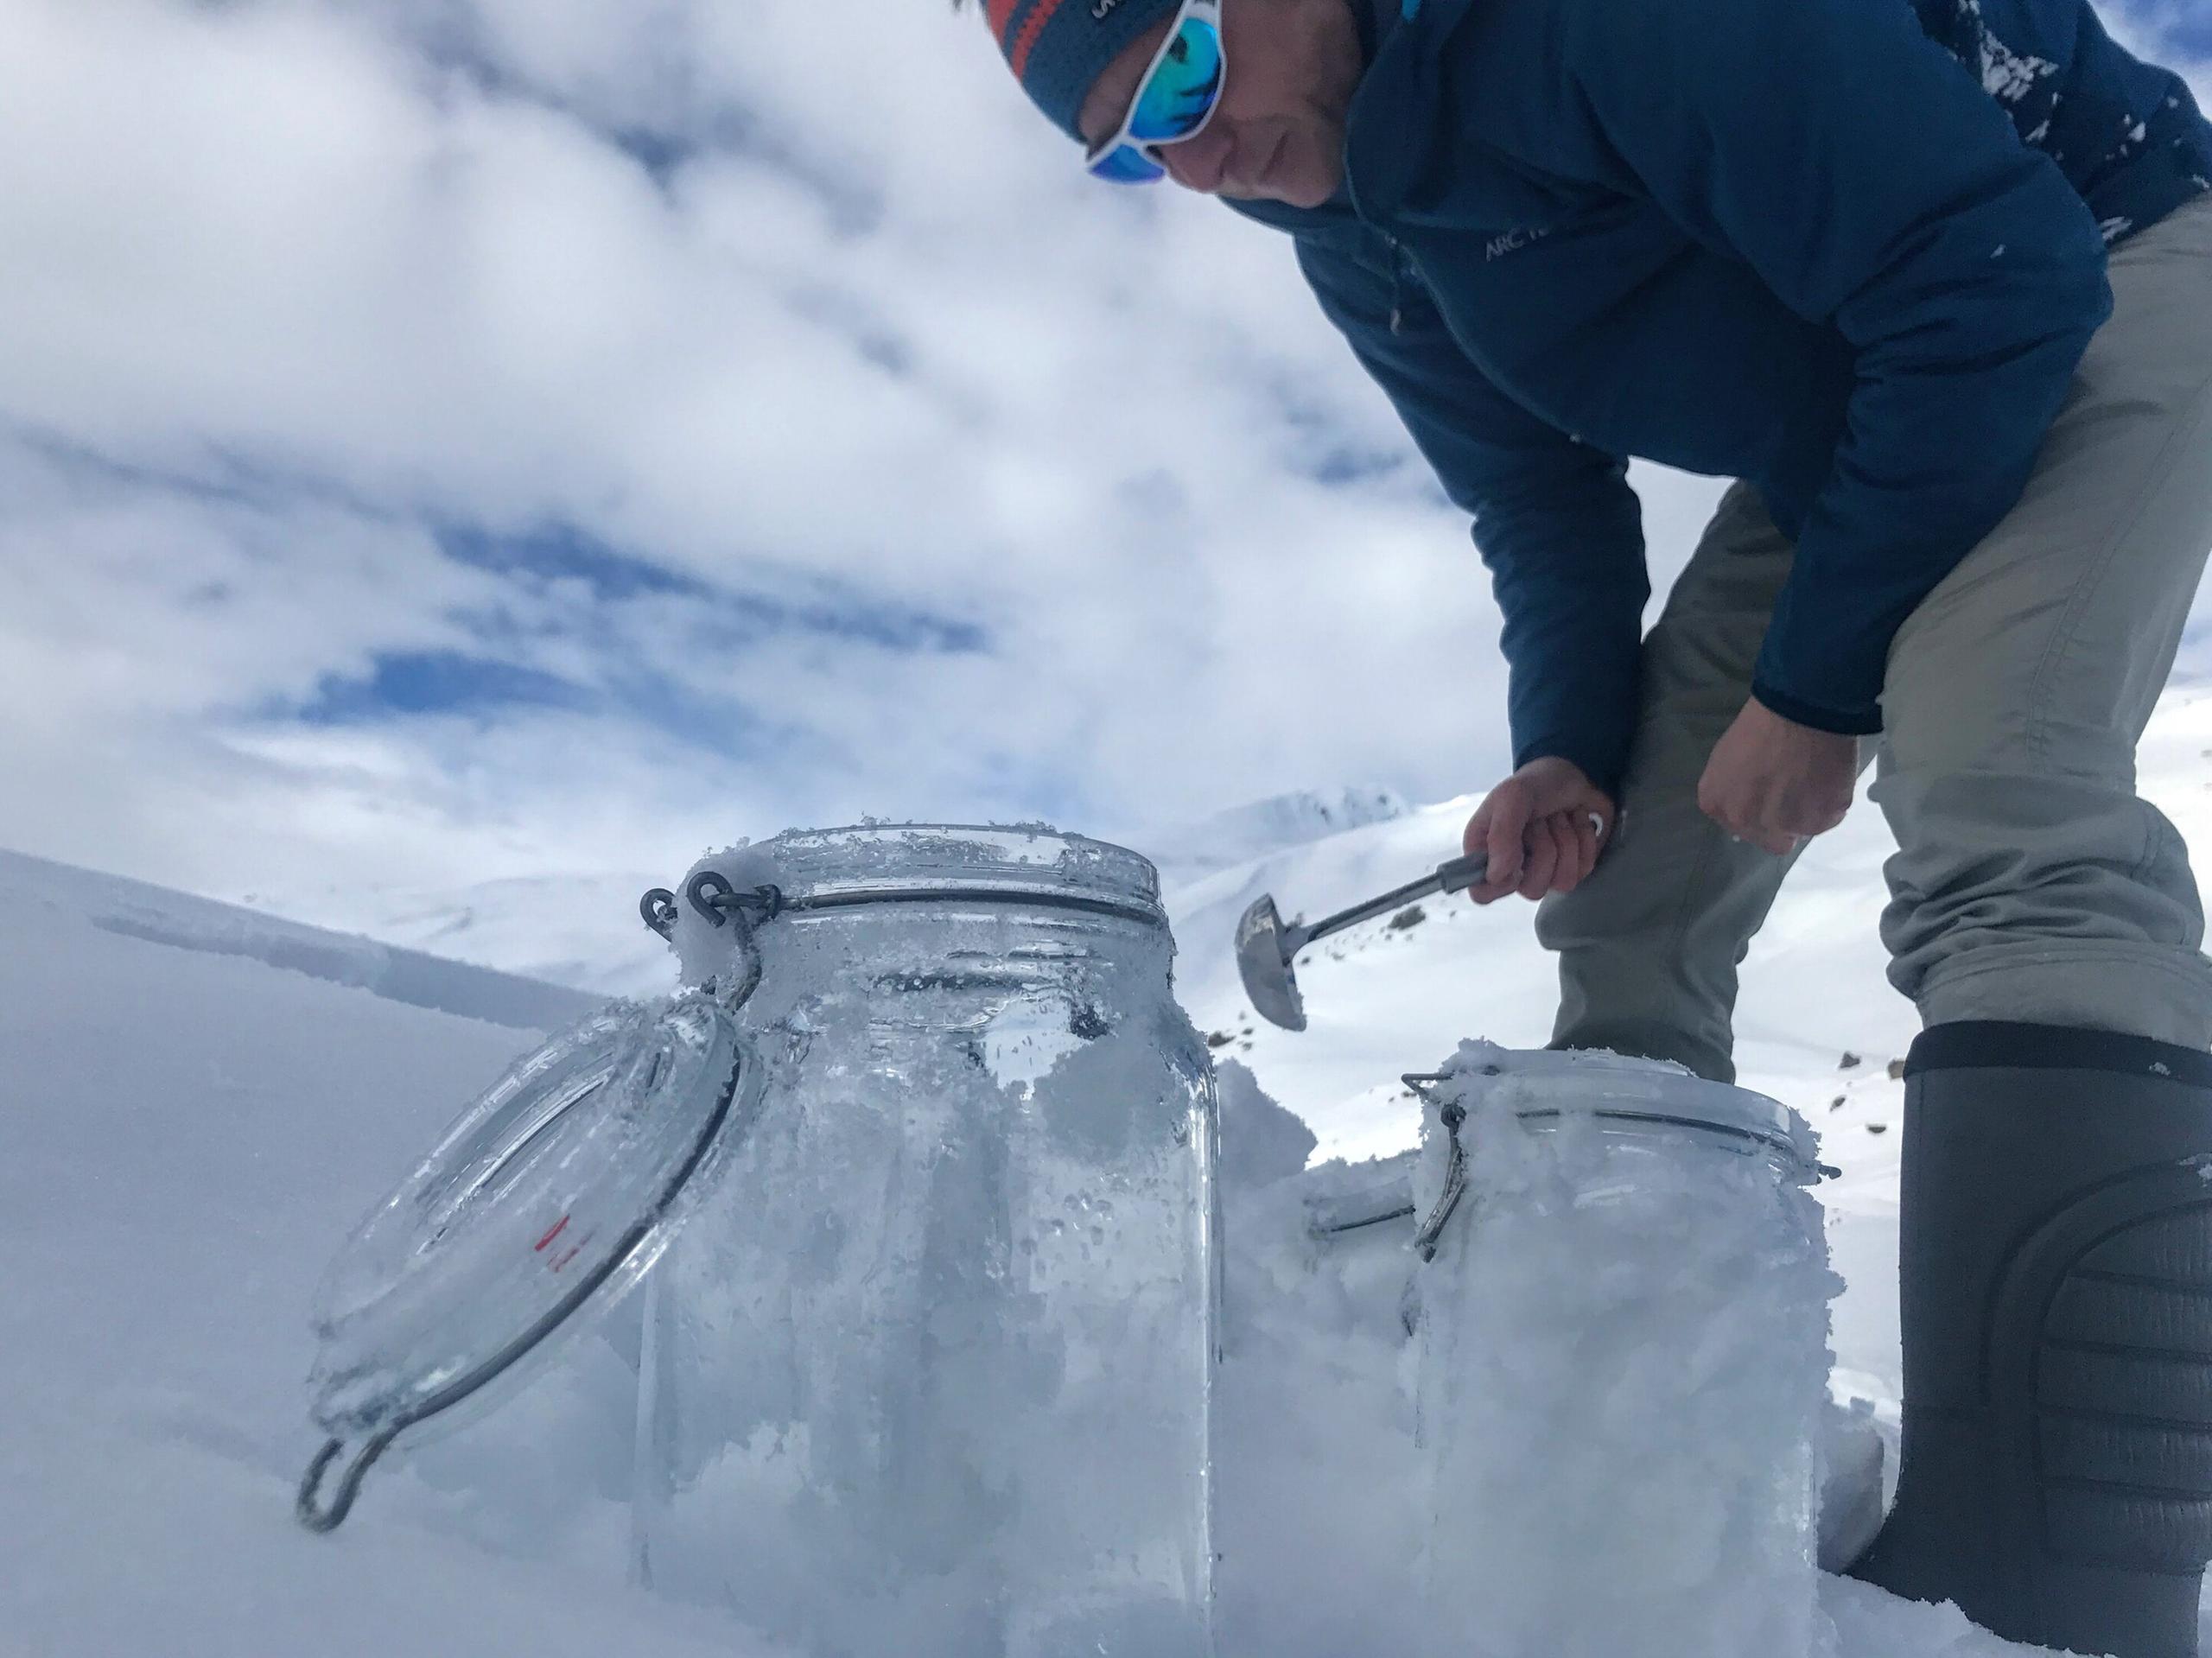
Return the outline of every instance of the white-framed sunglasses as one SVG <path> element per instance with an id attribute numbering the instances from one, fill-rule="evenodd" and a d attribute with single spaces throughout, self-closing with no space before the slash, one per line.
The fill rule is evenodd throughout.
<path id="1" fill-rule="evenodd" d="M 1152 151 L 1194 137 L 1203 131 L 1218 107 L 1225 65 L 1221 29 L 1221 0 L 1183 0 L 1174 21 L 1141 83 L 1118 130 L 1086 154 L 1084 166 L 1090 175 L 1112 183 L 1136 184 L 1157 181 L 1166 175 Z"/>

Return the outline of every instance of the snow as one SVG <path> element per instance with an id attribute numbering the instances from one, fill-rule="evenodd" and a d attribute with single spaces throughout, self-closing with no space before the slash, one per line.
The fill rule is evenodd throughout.
<path id="1" fill-rule="evenodd" d="M 628 1377 L 603 1344 L 474 1433 L 386 1472 L 340 1542 L 308 1536 L 291 1519 L 291 1490 L 317 1439 L 305 1416 L 312 1293 L 346 1226 L 429 1147 L 457 1105 L 494 1077 L 531 1033 L 423 1005 L 486 1006 L 500 982 L 474 969 L 423 969 L 411 1001 L 225 947 L 262 924 L 243 912 L 10 855 L 0 855 L 0 1233 L 8 1267 L 0 1299 L 0 1650 L 29 1658 L 223 1658 L 290 1651 L 353 1658 L 410 1652 L 594 1658 L 629 1647 L 682 1658 L 762 1658 L 772 1650 L 712 1620 L 630 1594 L 620 1566 L 627 1513 L 591 1489 L 605 1458 L 587 1431 L 595 1399 Z M 369 947 L 323 934 L 332 960 Z"/>
<path id="2" fill-rule="evenodd" d="M 1344 1658 L 1344 1655 L 1415 1653 L 1421 1636 L 1415 1566 L 1421 1544 L 1408 1335 L 1402 1317 L 1414 1261 L 1406 1248 L 1410 1224 L 1319 1238 L 1308 1230 L 1313 1204 L 1344 1189 L 1371 1187 L 1373 1173 L 1331 1164 L 1310 1173 L 1229 1188 L 1225 1205 L 1224 1363 L 1217 1392 L 1218 1594 L 1223 1658 Z M 1234 1161 L 1233 1145 L 1256 1129 L 1280 1145 L 1294 1119 L 1243 1081 L 1223 1098 L 1224 1162 Z"/>
<path id="3" fill-rule="evenodd" d="M 577 1018 L 597 1005 L 597 997 L 535 979 L 493 970 L 466 971 L 441 958 L 356 937 L 345 937 L 232 906 L 199 900 L 124 879 L 90 877 L 61 866 L 21 858 L 12 861 L 41 887 L 82 907 L 85 918 L 104 932 L 193 952 L 245 958 L 339 985 L 360 988 L 390 1001 L 526 1030 L 549 1028 Z"/>
<path id="4" fill-rule="evenodd" d="M 567 985 L 601 996 L 658 994 L 674 983 L 673 967 L 663 942 L 645 927 L 639 914 L 639 899 L 649 888 L 669 886 L 672 870 L 654 872 L 577 872 L 559 875 L 518 876 L 442 890 L 330 886 L 288 893 L 278 907 L 327 927 L 360 933 L 450 959 L 497 967 L 527 978 Z"/>
<path id="5" fill-rule="evenodd" d="M 0 1650 L 31 1658 L 226 1657 L 295 1650 L 337 1658 L 465 1652 L 483 1658 L 639 1652 L 760 1658 L 779 1649 L 724 1617 L 638 1592 L 626 1583 L 638 1328 L 617 1320 L 495 1414 L 377 1472 L 356 1515 L 333 1538 L 309 1537 L 291 1519 L 292 1490 L 319 1439 L 306 1415 L 314 1287 L 347 1229 L 534 1036 L 576 1016 L 587 998 L 85 873 L 0 854 L 0 1394 L 10 1407 L 0 1424 Z M 1300 962 L 1314 1028 L 1300 1037 L 1258 1026 L 1242 1007 L 1225 943 L 1236 913 L 1262 890 L 1311 915 L 1430 869 L 1455 847 L 1465 803 L 1452 803 L 1261 854 L 1173 891 L 1180 999 L 1216 1047 L 1224 1081 L 1227 1290 L 1217 1437 L 1223 1658 L 1341 1658 L 1348 1652 L 1419 1650 L 1416 1350 L 1407 1333 L 1407 1219 L 1318 1237 L 1311 1225 L 1405 1191 L 1405 1166 L 1328 1162 L 1296 1172 L 1309 1131 L 1321 1159 L 1404 1153 L 1418 1136 L 1419 1106 L 1396 1082 L 1473 1033 L 1528 1048 L 1547 1034 L 1552 980 L 1520 907 L 1433 904 L 1417 927 L 1360 929 Z M 1865 807 L 1809 851 L 1745 972 L 1742 1080 L 1812 1118 L 1844 1178 L 1821 1189 L 1833 1264 L 1850 1286 L 1835 1305 L 1834 1393 L 1872 1404 L 1826 1436 L 1832 1471 L 1860 1471 L 1824 1520 L 1866 1500 L 1866 1425 L 1895 1422 L 1897 1084 L 1887 1072 L 1912 1035 L 1911 1011 L 1884 984 L 1872 927 L 1885 835 Z M 1842 1658 L 1991 1658 L 2018 1652 L 1960 1618 L 1827 1577 L 1820 1590 Z M 2146 790 L 2197 847 L 2212 845 L 2212 697 L 2184 689 L 2163 705 L 2141 756 Z M 644 939 L 625 881 L 620 911 L 532 893 L 548 959 L 589 960 Z"/>

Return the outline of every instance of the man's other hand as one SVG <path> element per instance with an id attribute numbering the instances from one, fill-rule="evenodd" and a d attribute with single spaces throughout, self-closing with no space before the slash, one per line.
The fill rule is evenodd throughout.
<path id="1" fill-rule="evenodd" d="M 1853 801 L 1858 767 L 1857 740 L 1790 722 L 1755 700 L 1748 702 L 1713 750 L 1700 781 L 1698 797 L 1700 809 L 1735 836 L 1775 855 L 1789 855 L 1804 841 L 1834 828 L 1843 820 Z"/>
<path id="2" fill-rule="evenodd" d="M 1514 892 L 1529 899 L 1573 890 L 1589 876 L 1611 833 L 1615 806 L 1573 762 L 1554 756 L 1529 761 L 1489 794 L 1469 822 L 1462 841 L 1467 855 L 1487 855 L 1486 878 L 1469 891 L 1473 902 L 1484 905 Z"/>

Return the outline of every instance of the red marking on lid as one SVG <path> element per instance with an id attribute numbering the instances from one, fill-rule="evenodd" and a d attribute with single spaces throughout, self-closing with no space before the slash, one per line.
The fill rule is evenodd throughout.
<path id="1" fill-rule="evenodd" d="M 544 1235 L 535 1246 L 535 1251 L 542 1253 L 549 1248 L 568 1225 L 570 1217 L 565 1213 Z"/>
<path id="2" fill-rule="evenodd" d="M 573 1246 L 552 1263 L 551 1270 L 556 1273 L 560 1272 L 577 1256 L 583 1246 L 581 1242 Z"/>

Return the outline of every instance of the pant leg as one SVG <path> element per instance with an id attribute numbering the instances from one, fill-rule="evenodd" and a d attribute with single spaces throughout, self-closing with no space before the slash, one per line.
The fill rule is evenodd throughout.
<path id="1" fill-rule="evenodd" d="M 1560 956 L 1561 1002 L 1552 1045 L 1671 1059 L 1712 1080 L 1733 1081 L 1732 1020 L 1738 966 L 1794 859 L 1777 858 L 1733 839 L 1698 808 L 1697 788 L 1713 749 L 1748 701 L 1753 666 L 1795 553 L 1752 487 L 1738 482 L 1726 494 L 1643 647 L 1639 724 L 1624 787 L 1618 836 L 1590 879 L 1571 893 L 1549 896 L 1538 909 L 1537 937 Z"/>
<path id="2" fill-rule="evenodd" d="M 2212 200 L 2199 200 L 2119 246 L 2111 259 L 2116 313 L 2094 339 L 2021 502 L 1909 620 L 1891 649 L 1884 700 L 1887 729 L 1875 793 L 1901 848 L 1885 868 L 1891 898 L 1882 923 L 1893 983 L 1918 1003 L 1928 1024 L 1997 1018 L 2119 1031 L 2199 1048 L 2212 1041 L 2212 967 L 2202 955 L 2202 912 L 2183 842 L 2170 822 L 2135 794 L 2135 747 L 2168 677 L 2212 540 Z"/>

